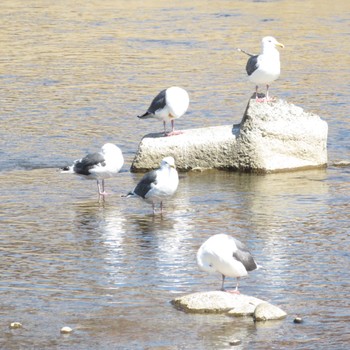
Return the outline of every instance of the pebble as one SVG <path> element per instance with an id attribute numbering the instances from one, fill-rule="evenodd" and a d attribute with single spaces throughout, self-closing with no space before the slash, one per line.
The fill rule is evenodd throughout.
<path id="1" fill-rule="evenodd" d="M 229 344 L 231 346 L 236 346 L 241 344 L 243 342 L 241 340 L 237 339 L 230 341 Z"/>
<path id="2" fill-rule="evenodd" d="M 303 319 L 300 317 L 296 317 L 293 322 L 299 324 L 303 322 Z"/>
<path id="3" fill-rule="evenodd" d="M 67 334 L 72 332 L 72 328 L 71 328 L 67 326 L 63 327 L 62 327 L 60 331 L 61 333 L 66 334 Z"/>
<path id="4" fill-rule="evenodd" d="M 22 328 L 22 324 L 19 322 L 13 322 L 10 324 L 10 328 L 14 329 L 21 328 Z"/>

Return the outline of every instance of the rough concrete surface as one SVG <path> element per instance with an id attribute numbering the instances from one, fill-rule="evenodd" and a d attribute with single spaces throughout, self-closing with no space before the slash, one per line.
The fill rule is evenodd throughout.
<path id="1" fill-rule="evenodd" d="M 306 112 L 301 108 L 282 100 L 274 102 L 256 102 L 255 99 L 250 99 L 240 125 L 228 125 L 184 130 L 183 134 L 167 137 L 160 133 L 146 135 L 141 141 L 131 167 L 131 171 L 146 171 L 158 167 L 162 158 L 166 156 L 174 156 L 178 171 L 187 171 L 197 169 L 223 169 L 264 173 L 327 166 L 327 144 L 328 124 L 317 115 Z"/>

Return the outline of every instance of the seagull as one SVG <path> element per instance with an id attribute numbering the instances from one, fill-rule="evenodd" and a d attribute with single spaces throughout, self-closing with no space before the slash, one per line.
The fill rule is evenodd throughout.
<path id="1" fill-rule="evenodd" d="M 247 62 L 246 67 L 246 71 L 248 75 L 248 79 L 252 82 L 256 84 L 256 101 L 262 102 L 263 101 L 272 101 L 269 96 L 269 87 L 270 83 L 277 79 L 280 74 L 280 56 L 279 52 L 276 47 L 284 48 L 284 45 L 278 42 L 273 36 L 267 36 L 262 39 L 262 53 L 258 55 L 253 55 L 248 53 L 243 50 L 239 49 L 238 50 L 245 53 L 250 56 Z M 265 98 L 259 99 L 258 94 L 258 86 L 262 84 L 266 85 L 266 94 Z"/>
<path id="2" fill-rule="evenodd" d="M 175 131 L 174 123 L 175 119 L 179 118 L 185 114 L 189 106 L 189 95 L 185 89 L 178 87 L 174 86 L 167 89 L 161 91 L 153 100 L 147 111 L 142 115 L 137 117 L 142 119 L 155 118 L 163 120 L 164 130 L 164 136 L 170 136 L 177 135 L 183 133 L 180 131 Z M 167 133 L 166 130 L 166 122 L 171 120 L 172 131 Z"/>
<path id="3" fill-rule="evenodd" d="M 217 272 L 222 274 L 222 281 L 221 290 L 225 292 L 224 285 L 225 277 L 233 277 L 237 278 L 237 282 L 236 287 L 233 293 L 239 294 L 238 287 L 240 277 L 248 276 L 248 271 L 252 271 L 261 267 L 256 262 L 244 243 L 227 234 L 215 234 L 208 239 L 202 244 L 197 253 L 197 264 L 201 270 L 212 274 Z"/>
<path id="4" fill-rule="evenodd" d="M 145 174 L 135 188 L 124 197 L 129 197 L 134 196 L 138 197 L 142 199 L 146 202 L 152 205 L 154 215 L 156 211 L 155 205 L 160 203 L 160 208 L 161 214 L 163 209 L 163 200 L 172 196 L 176 191 L 178 186 L 179 180 L 178 173 L 175 166 L 175 161 L 173 157 L 164 157 L 160 164 L 160 168 L 156 170 L 153 170 Z"/>
<path id="5" fill-rule="evenodd" d="M 99 197 L 107 194 L 104 187 L 104 179 L 115 176 L 121 169 L 124 163 L 122 152 L 119 147 L 111 143 L 105 143 L 102 147 L 99 153 L 91 153 L 80 159 L 74 161 L 72 165 L 62 168 L 62 173 L 72 173 L 81 176 L 86 179 L 96 179 Z"/>

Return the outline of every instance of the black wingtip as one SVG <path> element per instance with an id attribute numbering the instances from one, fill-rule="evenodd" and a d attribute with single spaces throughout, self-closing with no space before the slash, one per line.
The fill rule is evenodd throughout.
<path id="1" fill-rule="evenodd" d="M 150 117 L 151 115 L 151 113 L 147 112 L 142 115 L 137 116 L 138 118 L 143 119 L 144 118 L 145 119 Z"/>
<path id="2" fill-rule="evenodd" d="M 134 193 L 132 192 L 130 192 L 125 195 L 121 195 L 121 197 L 126 198 L 131 197 L 129 196 L 134 196 Z"/>
<path id="3" fill-rule="evenodd" d="M 241 52 L 247 55 L 248 56 L 252 57 L 256 55 L 249 53 L 246 51 L 242 49 L 238 48 L 237 47 L 237 51 Z"/>

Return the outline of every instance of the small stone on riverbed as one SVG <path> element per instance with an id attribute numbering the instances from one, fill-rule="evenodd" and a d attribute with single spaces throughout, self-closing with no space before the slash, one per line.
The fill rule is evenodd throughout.
<path id="1" fill-rule="evenodd" d="M 16 329 L 21 328 L 23 327 L 21 323 L 19 322 L 13 322 L 10 324 L 10 328 L 12 329 Z"/>
<path id="2" fill-rule="evenodd" d="M 295 317 L 294 321 L 293 322 L 297 324 L 303 323 L 303 319 L 300 317 Z"/>
<path id="3" fill-rule="evenodd" d="M 67 326 L 63 327 L 62 327 L 60 331 L 62 334 L 68 334 L 72 332 L 73 331 L 72 328 L 71 328 Z"/>

